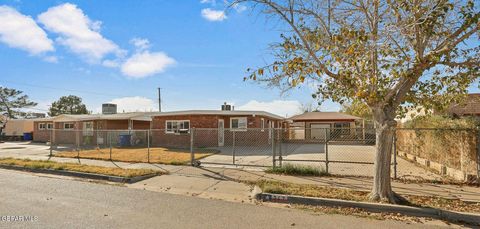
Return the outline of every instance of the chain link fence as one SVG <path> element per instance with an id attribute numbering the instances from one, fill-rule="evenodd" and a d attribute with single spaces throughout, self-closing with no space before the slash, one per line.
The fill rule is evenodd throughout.
<path id="1" fill-rule="evenodd" d="M 47 130 L 35 133 L 51 143 L 51 155 L 60 157 L 94 159 L 141 163 L 151 163 L 251 169 L 260 169 L 288 164 L 313 166 L 331 174 L 351 176 L 373 176 L 376 150 L 375 128 L 292 128 L 288 129 L 266 128 L 231 129 L 225 128 L 192 128 L 173 132 L 164 129 L 130 130 Z M 479 130 L 456 129 L 396 129 L 392 151 L 392 178 L 438 180 L 446 177 L 462 180 L 476 179 L 479 174 Z"/>

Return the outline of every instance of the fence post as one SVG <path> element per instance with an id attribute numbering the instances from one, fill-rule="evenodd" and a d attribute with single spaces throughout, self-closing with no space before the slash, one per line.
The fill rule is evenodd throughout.
<path id="1" fill-rule="evenodd" d="M 394 129 L 393 140 L 393 150 L 394 158 L 393 156 L 394 163 L 393 161 L 394 169 L 394 179 L 397 179 L 397 153 L 396 144 L 397 140 L 396 133 L 396 128 Z"/>
<path id="2" fill-rule="evenodd" d="M 279 166 L 282 167 L 282 160 L 283 160 L 282 156 L 282 152 L 283 136 L 283 128 L 280 128 L 279 139 L 278 144 L 279 142 Z"/>
<path id="3" fill-rule="evenodd" d="M 52 144 L 53 144 L 52 138 L 53 139 L 52 137 L 54 133 L 53 130 L 53 128 L 50 132 L 50 147 L 49 151 L 50 151 L 49 153 L 49 157 L 52 157 L 52 152 L 53 148 Z"/>
<path id="4" fill-rule="evenodd" d="M 107 133 L 109 141 L 109 152 L 110 160 L 112 160 L 112 146 L 111 133 L 109 130 Z"/>
<path id="5" fill-rule="evenodd" d="M 480 128 L 477 128 L 477 181 L 480 181 Z"/>
<path id="6" fill-rule="evenodd" d="M 325 133 L 325 158 L 326 172 L 328 175 L 329 171 L 329 167 L 328 150 L 328 135 L 327 128 L 324 129 Z"/>
<path id="7" fill-rule="evenodd" d="M 151 129 L 147 130 L 147 162 L 150 163 L 150 130 Z"/>
<path id="8" fill-rule="evenodd" d="M 194 147 L 194 136 L 195 128 L 192 128 L 190 131 L 190 147 L 191 161 L 191 165 L 194 166 L 195 164 Z"/>
<path id="9" fill-rule="evenodd" d="M 235 135 L 236 131 L 235 130 L 231 131 L 234 132 L 231 134 L 233 134 L 232 149 L 232 157 L 233 163 L 235 166 Z"/>
<path id="10" fill-rule="evenodd" d="M 275 139 L 276 135 L 275 137 L 275 132 L 274 128 L 270 128 L 270 133 L 272 137 L 271 141 L 272 145 L 272 159 L 274 169 L 276 166 L 276 160 L 275 156 L 276 158 L 275 151 L 275 141 L 276 143 Z"/>

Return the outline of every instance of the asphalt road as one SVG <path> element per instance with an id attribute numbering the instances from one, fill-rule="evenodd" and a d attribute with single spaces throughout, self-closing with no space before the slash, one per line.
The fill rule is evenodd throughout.
<path id="1" fill-rule="evenodd" d="M 294 209 L 277 208 L 205 199 L 193 197 L 154 192 L 111 185 L 94 183 L 76 180 L 45 177 L 23 172 L 0 170 L 0 228 L 148 228 L 357 228 L 404 228 L 409 227 L 418 228 L 427 226 L 420 224 L 408 224 L 396 221 L 383 221 L 339 215 L 315 215 L 306 211 Z M 18 215 L 35 217 L 36 221 L 20 222 L 5 221 L 7 216 L 18 216 Z"/>

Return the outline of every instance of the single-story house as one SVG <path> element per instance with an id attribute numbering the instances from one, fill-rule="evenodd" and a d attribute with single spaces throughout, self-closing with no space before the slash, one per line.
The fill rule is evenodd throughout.
<path id="1" fill-rule="evenodd" d="M 352 135 L 355 135 L 356 122 L 361 120 L 361 118 L 340 112 L 306 112 L 302 114 L 293 116 L 287 119 L 288 127 L 288 138 L 292 140 L 317 140 L 334 139 L 351 138 Z"/>
<path id="2" fill-rule="evenodd" d="M 101 130 L 118 130 L 118 132 L 132 130 L 146 130 L 150 129 L 151 122 L 151 118 L 148 113 L 142 112 L 133 112 L 129 113 L 107 114 L 97 114 L 71 115 L 65 114 L 53 117 L 38 119 L 34 121 L 33 139 L 34 141 L 43 142 L 47 142 L 51 141 L 55 143 L 64 144 L 105 144 L 105 140 L 108 136 Z"/>
<path id="3" fill-rule="evenodd" d="M 45 142 L 50 141 L 57 144 L 103 145 L 111 138 L 116 145 L 120 134 L 132 134 L 132 140 L 144 145 L 148 139 L 146 135 L 150 135 L 150 144 L 154 146 L 177 147 L 190 147 L 190 133 L 195 127 L 195 146 L 202 147 L 210 147 L 237 144 L 268 144 L 272 138 L 272 134 L 269 130 L 270 127 L 277 128 L 281 127 L 283 121 L 282 117 L 263 111 L 204 110 L 190 110 L 186 111 L 162 112 L 140 112 L 109 114 L 77 115 L 62 115 L 35 121 L 33 137 L 34 141 Z M 150 130 L 149 133 L 140 130 Z"/>
<path id="4" fill-rule="evenodd" d="M 480 93 L 470 93 L 472 94 L 468 94 L 466 100 L 462 103 L 452 105 L 448 110 L 447 113 L 451 115 L 462 116 L 473 116 L 480 117 Z"/>
<path id="5" fill-rule="evenodd" d="M 195 146 L 202 147 L 210 147 L 236 144 L 237 145 L 262 144 L 268 144 L 272 138 L 272 134 L 268 128 L 280 128 L 283 122 L 283 118 L 277 115 L 262 111 L 247 111 L 225 110 L 190 110 L 186 111 L 163 112 L 152 115 L 152 141 L 153 145 L 171 146 L 188 146 L 190 141 L 190 130 L 195 127 L 194 140 Z M 235 137 L 235 144 L 233 140 Z"/>

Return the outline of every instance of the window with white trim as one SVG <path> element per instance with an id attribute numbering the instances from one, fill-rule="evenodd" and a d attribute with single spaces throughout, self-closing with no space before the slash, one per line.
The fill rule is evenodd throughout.
<path id="1" fill-rule="evenodd" d="M 53 129 L 53 123 L 47 123 L 46 125 L 46 129 Z"/>
<path id="2" fill-rule="evenodd" d="M 62 129 L 69 130 L 73 130 L 74 128 L 74 123 L 64 123 L 64 128 Z"/>
<path id="3" fill-rule="evenodd" d="M 45 130 L 46 128 L 46 124 L 44 123 L 39 123 L 38 125 L 38 129 L 41 130 Z"/>
<path id="4" fill-rule="evenodd" d="M 247 117 L 236 117 L 234 118 L 230 118 L 230 126 L 231 130 L 246 130 L 247 128 Z"/>
<path id="5" fill-rule="evenodd" d="M 190 131 L 190 121 L 188 120 L 168 120 L 167 119 L 165 127 L 166 126 L 165 132 L 168 133 L 174 133 L 178 134 L 185 133 L 189 133 Z"/>

